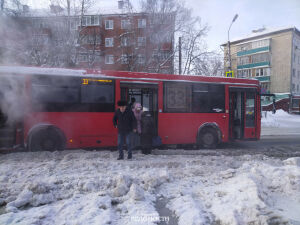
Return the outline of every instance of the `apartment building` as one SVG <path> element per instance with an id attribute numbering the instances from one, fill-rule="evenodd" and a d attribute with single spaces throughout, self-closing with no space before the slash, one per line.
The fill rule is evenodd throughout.
<path id="1" fill-rule="evenodd" d="M 231 58 L 231 67 L 237 78 L 254 78 L 259 80 L 261 84 L 261 93 L 267 93 L 276 94 L 276 96 L 289 96 L 288 107 L 290 111 L 293 106 L 297 107 L 299 106 L 300 86 L 300 31 L 295 27 L 286 27 L 288 28 L 270 30 L 264 28 L 252 31 L 252 34 L 247 37 L 230 42 Z M 225 68 L 228 68 L 228 43 L 222 45 L 225 49 Z"/>
<path id="2" fill-rule="evenodd" d="M 55 58 L 53 64 L 55 65 L 67 58 L 70 62 L 68 65 L 75 67 L 81 67 L 108 70 L 135 71 L 167 73 L 172 74 L 174 61 L 174 20 L 172 15 L 152 15 L 145 13 L 123 13 L 119 14 L 111 14 L 72 16 L 55 16 L 31 17 L 22 18 L 22 23 L 32 28 L 31 32 L 34 37 L 33 45 L 39 51 L 43 51 L 47 54 L 55 49 Z"/>

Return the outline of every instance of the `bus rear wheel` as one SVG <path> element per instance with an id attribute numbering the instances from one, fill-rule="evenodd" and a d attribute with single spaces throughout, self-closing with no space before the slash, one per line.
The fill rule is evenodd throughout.
<path id="1" fill-rule="evenodd" d="M 205 148 L 213 149 L 217 147 L 218 140 L 218 136 L 216 130 L 213 128 L 206 128 L 202 130 L 199 135 L 198 141 L 201 146 Z"/>
<path id="2" fill-rule="evenodd" d="M 60 150 L 64 149 L 65 143 L 62 137 L 58 131 L 54 128 L 44 128 L 36 132 L 32 135 L 31 140 L 29 146 L 29 150 L 32 151 L 51 151 Z"/>

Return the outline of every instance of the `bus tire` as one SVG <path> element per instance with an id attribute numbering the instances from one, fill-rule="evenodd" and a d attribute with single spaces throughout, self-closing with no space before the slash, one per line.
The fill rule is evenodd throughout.
<path id="1" fill-rule="evenodd" d="M 218 141 L 218 135 L 216 129 L 215 129 L 211 127 L 208 127 L 201 130 L 198 137 L 198 141 L 201 146 L 205 148 L 211 149 L 215 149 L 217 147 Z"/>
<path id="2" fill-rule="evenodd" d="M 65 147 L 65 139 L 63 134 L 59 129 L 52 126 L 46 126 L 48 127 L 44 127 L 32 132 L 32 133 L 29 140 L 28 147 L 29 151 L 48 151 L 63 150 Z"/>

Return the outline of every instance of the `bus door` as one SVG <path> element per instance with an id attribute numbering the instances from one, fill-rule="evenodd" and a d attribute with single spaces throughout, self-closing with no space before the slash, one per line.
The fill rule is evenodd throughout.
<path id="1" fill-rule="evenodd" d="M 5 104 L 4 95 L 1 91 L 6 89 L 0 86 L 0 130 L 0 148 L 12 148 L 16 143 L 16 130 L 15 123 L 13 122 L 8 123 L 8 116 L 5 112 L 4 108 L 2 108 L 9 104 Z"/>
<path id="2" fill-rule="evenodd" d="M 229 104 L 229 134 L 231 139 L 252 139 L 256 138 L 257 128 L 256 124 L 257 108 L 256 102 L 257 94 L 255 88 L 249 88 L 229 87 L 229 95 L 230 99 Z"/>
<path id="3" fill-rule="evenodd" d="M 143 111 L 150 111 L 153 117 L 155 126 L 155 134 L 157 134 L 158 122 L 158 84 L 156 83 L 147 83 L 143 82 L 139 83 L 135 82 L 122 82 L 122 80 L 120 84 L 121 90 L 121 99 L 130 102 L 131 98 L 135 98 L 135 102 L 141 104 L 143 108 Z"/>

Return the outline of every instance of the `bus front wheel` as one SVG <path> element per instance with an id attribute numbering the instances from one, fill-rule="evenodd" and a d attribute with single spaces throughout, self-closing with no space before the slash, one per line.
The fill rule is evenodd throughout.
<path id="1" fill-rule="evenodd" d="M 30 138 L 29 149 L 31 151 L 51 151 L 60 150 L 64 149 L 65 143 L 65 142 L 62 136 L 58 130 L 54 128 L 50 127 L 45 127 L 47 128 L 39 129 L 38 131 L 34 132 Z"/>
<path id="2" fill-rule="evenodd" d="M 201 131 L 198 137 L 198 141 L 201 146 L 205 148 L 213 149 L 217 147 L 218 140 L 218 136 L 216 130 L 213 128 L 208 127 L 210 128 L 205 128 L 202 130 Z"/>

